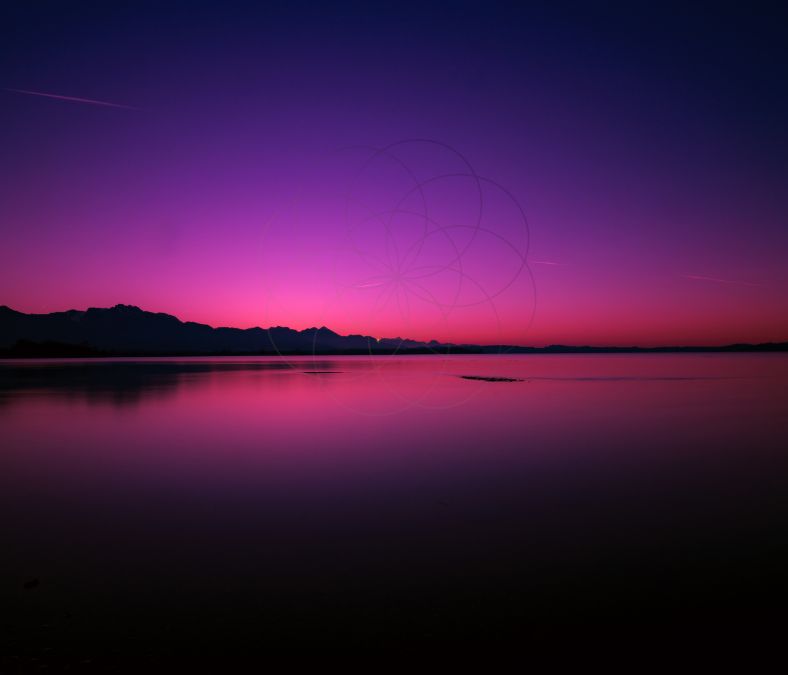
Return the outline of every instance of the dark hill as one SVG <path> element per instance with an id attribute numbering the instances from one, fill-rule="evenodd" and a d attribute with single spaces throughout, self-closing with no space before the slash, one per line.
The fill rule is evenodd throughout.
<path id="1" fill-rule="evenodd" d="M 243 329 L 222 327 L 218 328 L 192 322 L 183 322 L 171 315 L 144 311 L 135 306 L 117 305 L 109 309 L 91 308 L 85 311 L 72 310 L 47 314 L 24 314 L 4 306 L 0 307 L 0 349 L 8 350 L 25 344 L 27 352 L 33 351 L 31 344 L 45 344 L 50 352 L 58 345 L 78 345 L 84 348 L 112 354 L 193 354 L 242 353 L 300 353 L 362 351 L 377 349 L 396 348 L 396 343 L 359 335 L 341 336 L 324 327 L 299 331 L 284 327 Z"/>
<path id="2" fill-rule="evenodd" d="M 625 347 L 586 347 L 555 345 L 543 348 L 510 346 L 453 345 L 432 341 L 428 343 L 399 338 L 377 338 L 361 335 L 342 336 L 325 327 L 296 330 L 284 327 L 242 329 L 225 327 L 216 328 L 203 324 L 181 321 L 172 315 L 148 312 L 131 305 L 117 305 L 111 308 L 91 308 L 85 311 L 72 310 L 47 314 L 25 314 L 0 305 L 0 356 L 11 357 L 61 356 L 253 354 L 330 354 L 401 353 L 561 353 L 703 351 L 787 351 L 788 343 L 753 345 L 731 345 L 724 347 L 669 347 L 649 348 Z"/>

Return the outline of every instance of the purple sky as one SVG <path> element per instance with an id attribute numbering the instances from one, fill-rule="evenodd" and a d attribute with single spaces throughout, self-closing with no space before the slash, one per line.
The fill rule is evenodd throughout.
<path id="1" fill-rule="evenodd" d="M 713 16 L 663 4 L 639 14 L 623 5 L 598 11 L 571 4 L 531 9 L 492 3 L 443 3 L 432 5 L 294 4 L 252 9 L 229 8 L 227 3 L 138 3 L 128 9 L 18 2 L 3 5 L 0 151 L 0 303 L 28 313 L 127 303 L 214 325 L 326 325 L 340 332 L 478 342 L 633 344 L 753 342 L 788 339 L 788 209 L 786 137 L 788 55 L 779 17 L 757 7 L 744 16 L 722 8 Z"/>

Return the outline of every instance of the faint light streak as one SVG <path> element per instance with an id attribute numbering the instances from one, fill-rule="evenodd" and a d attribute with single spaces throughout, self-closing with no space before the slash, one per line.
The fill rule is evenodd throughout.
<path id="1" fill-rule="evenodd" d="M 135 110 L 139 109 L 132 106 L 100 100 L 70 96 L 27 90 L 11 88 L 5 88 L 6 91 L 35 96 L 50 98 L 54 99 L 100 106 Z"/>

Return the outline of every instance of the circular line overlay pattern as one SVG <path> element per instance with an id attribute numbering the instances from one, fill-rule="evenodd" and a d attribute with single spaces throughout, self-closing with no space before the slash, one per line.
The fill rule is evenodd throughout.
<path id="1" fill-rule="evenodd" d="M 497 353 L 507 353 L 506 344 L 521 344 L 533 323 L 536 307 L 535 283 L 528 263 L 529 227 L 523 208 L 511 192 L 490 178 L 480 175 L 462 154 L 445 144 L 432 139 L 403 140 L 381 148 L 354 147 L 333 153 L 320 168 L 329 175 L 312 179 L 309 189 L 268 224 L 264 249 L 266 277 L 265 293 L 267 326 L 279 316 L 301 311 L 306 326 L 324 325 L 344 335 L 356 335 L 365 355 L 362 363 L 350 359 L 342 375 L 363 380 L 373 377 L 382 381 L 386 395 L 357 411 L 370 414 L 389 414 L 417 405 L 428 408 L 451 407 L 464 402 L 484 387 L 480 381 L 463 380 L 465 387 L 445 387 L 446 377 L 461 375 L 462 364 L 451 354 L 462 350 L 453 336 L 471 336 L 463 342 L 498 346 Z M 411 340 L 421 342 L 420 349 L 436 355 L 434 376 L 415 390 L 396 366 L 399 358 L 415 346 Z M 319 371 L 329 358 L 320 354 L 331 334 L 315 329 L 309 348 L 315 363 L 288 360 L 293 369 Z M 291 349 L 269 329 L 272 347 L 286 360 Z M 332 395 L 341 389 L 330 384 L 337 373 L 316 373 Z M 361 340 L 363 334 L 387 339 L 378 342 Z"/>

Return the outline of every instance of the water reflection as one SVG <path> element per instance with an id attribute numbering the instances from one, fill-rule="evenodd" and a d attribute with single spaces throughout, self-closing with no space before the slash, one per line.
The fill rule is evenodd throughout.
<path id="1" fill-rule="evenodd" d="M 108 404 L 122 407 L 137 405 L 143 398 L 162 399 L 175 394 L 180 387 L 199 384 L 214 375 L 235 373 L 304 372 L 304 367 L 329 373 L 337 365 L 330 361 L 310 361 L 307 365 L 281 360 L 274 361 L 256 360 L 240 361 L 211 359 L 199 360 L 147 360 L 129 359 L 123 360 L 38 361 L 0 362 L 0 405 L 7 405 L 25 396 L 43 396 L 83 399 L 92 404 Z"/>
<path id="2" fill-rule="evenodd" d="M 378 363 L 359 358 L 141 360 L 0 363 L 0 529 L 4 534 L 0 570 L 0 617 L 17 643 L 40 660 L 42 644 L 79 659 L 93 648 L 102 660 L 138 649 L 215 641 L 226 654 L 238 632 L 256 646 L 417 641 L 426 635 L 466 643 L 483 636 L 519 640 L 527 626 L 564 618 L 704 616 L 783 606 L 788 598 L 777 590 L 788 564 L 788 503 L 784 498 L 788 475 L 788 358 L 782 355 L 617 355 L 502 358 L 398 358 Z M 423 404 L 389 416 L 357 414 L 416 400 Z"/>

